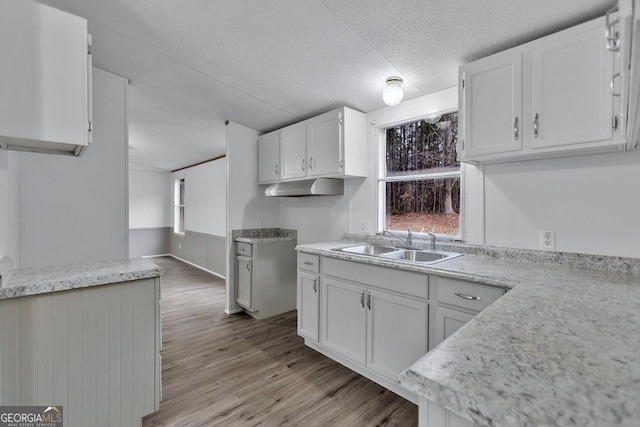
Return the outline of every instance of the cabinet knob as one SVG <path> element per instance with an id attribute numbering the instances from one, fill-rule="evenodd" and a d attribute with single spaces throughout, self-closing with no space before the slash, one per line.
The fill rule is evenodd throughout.
<path id="1" fill-rule="evenodd" d="M 364 301 L 365 294 L 365 291 L 363 290 L 361 294 L 361 298 L 360 300 L 362 308 L 366 307 L 365 306 Z"/>
<path id="2" fill-rule="evenodd" d="M 305 159 L 302 159 L 301 162 L 301 167 L 302 171 L 305 171 Z"/>
<path id="3" fill-rule="evenodd" d="M 308 162 L 308 166 L 311 171 L 313 168 L 313 157 L 310 157 L 309 161 Z"/>
<path id="4" fill-rule="evenodd" d="M 317 279 L 314 279 L 313 286 L 314 293 L 317 293 Z"/>

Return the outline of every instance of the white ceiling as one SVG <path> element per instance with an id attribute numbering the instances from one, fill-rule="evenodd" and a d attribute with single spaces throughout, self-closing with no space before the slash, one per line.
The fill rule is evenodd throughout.
<path id="1" fill-rule="evenodd" d="M 130 165 L 136 167 L 171 170 L 224 154 L 225 150 L 225 119 L 264 132 L 269 131 L 343 105 L 367 112 L 382 108 L 381 94 L 387 77 L 397 74 L 404 79 L 405 100 L 456 85 L 459 65 L 599 16 L 616 4 L 614 0 L 349 0 L 38 0 L 44 3 L 86 18 L 93 37 L 94 66 L 130 79 Z"/>

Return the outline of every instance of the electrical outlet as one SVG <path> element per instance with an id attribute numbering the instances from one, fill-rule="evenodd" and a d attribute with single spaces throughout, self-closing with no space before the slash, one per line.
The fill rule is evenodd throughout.
<path id="1" fill-rule="evenodd" d="M 363 220 L 362 222 L 361 220 L 361 230 L 359 230 L 363 233 L 369 233 L 370 227 L 370 222 L 368 221 Z"/>
<path id="2" fill-rule="evenodd" d="M 540 233 L 540 247 L 541 249 L 550 250 L 554 250 L 555 248 L 555 231 L 541 230 Z"/>

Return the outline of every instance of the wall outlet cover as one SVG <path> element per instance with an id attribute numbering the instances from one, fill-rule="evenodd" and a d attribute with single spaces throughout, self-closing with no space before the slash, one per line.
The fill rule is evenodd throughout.
<path id="1" fill-rule="evenodd" d="M 540 249 L 549 250 L 554 250 L 555 248 L 555 233 L 554 231 L 546 230 L 541 230 L 540 233 Z"/>

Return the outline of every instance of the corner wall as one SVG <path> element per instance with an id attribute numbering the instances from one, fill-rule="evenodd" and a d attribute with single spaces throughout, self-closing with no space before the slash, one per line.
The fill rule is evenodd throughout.
<path id="1" fill-rule="evenodd" d="M 3 218 L 0 222 L 0 258 L 5 255 L 13 259 L 14 268 L 18 268 L 19 264 L 19 207 L 18 184 L 19 155 L 17 152 L 2 150 L 0 148 L 0 218 Z"/>
<path id="2" fill-rule="evenodd" d="M 84 154 L 79 157 L 23 152 L 19 153 L 19 216 L 20 264 L 21 268 L 121 259 L 128 258 L 128 236 L 127 101 L 128 84 L 127 80 L 94 67 L 93 72 L 93 115 L 94 122 L 93 141 Z"/>
<path id="3" fill-rule="evenodd" d="M 263 221 L 265 227 L 277 227 L 279 220 L 280 201 L 276 198 L 269 198 L 264 195 L 264 187 L 258 186 L 257 181 L 257 174 L 258 132 L 243 126 L 230 122 L 226 125 L 227 145 L 227 155 L 226 159 L 227 167 L 227 199 L 226 256 L 226 265 L 227 269 L 226 282 L 227 297 L 226 312 L 231 313 L 240 311 L 240 307 L 235 303 L 235 255 L 234 244 L 231 236 L 232 230 L 243 229 L 260 228 L 260 221 Z"/>

